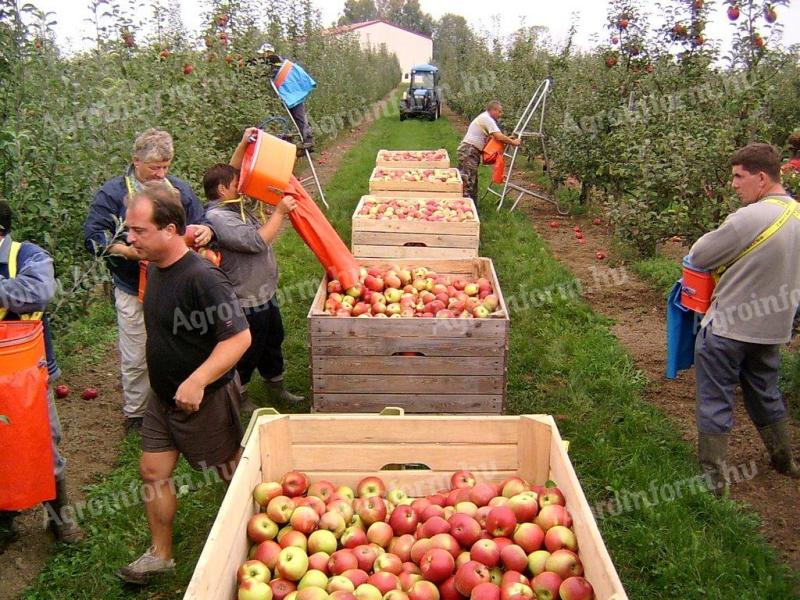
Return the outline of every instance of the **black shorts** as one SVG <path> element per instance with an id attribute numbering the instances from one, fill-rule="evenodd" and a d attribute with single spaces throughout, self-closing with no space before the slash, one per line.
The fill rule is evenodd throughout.
<path id="1" fill-rule="evenodd" d="M 141 433 L 143 452 L 158 452 L 177 450 L 184 456 L 193 469 L 200 470 L 222 465 L 232 458 L 239 448 L 243 432 L 240 419 L 241 391 L 238 375 L 233 380 L 219 388 L 206 394 L 197 412 L 186 412 L 164 403 L 151 391 L 144 414 Z"/>

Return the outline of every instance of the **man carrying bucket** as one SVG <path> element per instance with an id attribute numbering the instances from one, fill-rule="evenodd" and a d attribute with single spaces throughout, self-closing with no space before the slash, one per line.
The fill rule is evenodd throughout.
<path id="1" fill-rule="evenodd" d="M 10 207 L 5 201 L 0 201 L 0 320 L 41 320 L 44 326 L 45 346 L 48 374 L 47 398 L 50 426 L 54 474 L 56 482 L 56 498 L 44 504 L 48 519 L 48 525 L 60 542 L 74 543 L 83 539 L 83 533 L 72 515 L 61 512 L 68 504 L 65 470 L 66 461 L 59 453 L 57 448 L 61 438 L 61 427 L 54 399 L 54 383 L 61 373 L 55 359 L 45 307 L 55 294 L 56 288 L 52 258 L 41 248 L 30 242 L 16 242 L 11 239 L 12 215 Z M 0 512 L 0 551 L 4 550 L 7 544 L 13 542 L 18 534 L 14 522 L 15 512 Z"/>
<path id="2" fill-rule="evenodd" d="M 233 284 L 249 324 L 253 343 L 236 366 L 243 384 L 247 386 L 256 368 L 264 379 L 271 402 L 294 403 L 302 401 L 303 397 L 290 393 L 284 386 L 284 360 L 281 346 L 284 338 L 284 329 L 276 295 L 278 284 L 278 269 L 271 243 L 277 235 L 284 221 L 284 217 L 296 207 L 296 200 L 290 196 L 283 196 L 269 220 L 246 205 L 246 200 L 238 193 L 239 169 L 251 136 L 259 132 L 254 129 L 247 129 L 229 164 L 216 164 L 206 172 L 203 182 L 206 197 L 209 202 L 205 213 L 214 228 L 221 251 L 222 259 L 221 267 Z"/>
<path id="3" fill-rule="evenodd" d="M 172 529 L 177 506 L 176 492 L 171 477 L 180 455 L 195 469 L 214 469 L 225 481 L 229 481 L 238 462 L 242 429 L 239 412 L 241 397 L 235 366 L 250 344 L 249 329 L 230 281 L 220 269 L 187 248 L 184 239 L 186 215 L 175 191 L 160 183 L 148 183 L 131 197 L 127 211 L 128 239 L 139 255 L 150 262 L 148 270 L 148 287 L 143 306 L 147 337 L 146 355 L 152 393 L 148 401 L 142 428 L 142 450 L 140 472 L 145 484 L 143 495 L 152 541 L 151 547 L 135 561 L 117 571 L 119 577 L 129 583 L 144 584 L 153 576 L 173 571 Z"/>
<path id="4" fill-rule="evenodd" d="M 301 133 L 302 140 L 298 147 L 298 156 L 301 156 L 303 151 L 314 152 L 314 143 L 312 131 L 308 121 L 305 106 L 305 100 L 316 87 L 316 83 L 301 66 L 279 56 L 271 44 L 265 43 L 259 49 L 260 59 L 268 64 L 270 71 L 270 77 L 282 101 L 286 106 Z"/>
<path id="5" fill-rule="evenodd" d="M 143 185 L 152 181 L 163 182 L 178 192 L 189 224 L 205 223 L 203 208 L 189 184 L 168 173 L 174 154 L 172 138 L 168 132 L 149 128 L 138 136 L 134 144 L 132 163 L 123 175 L 115 177 L 106 182 L 95 195 L 84 225 L 85 246 L 92 253 L 105 255 L 112 276 L 119 334 L 119 345 L 124 403 L 123 412 L 126 418 L 126 430 L 140 430 L 145 409 L 145 403 L 150 389 L 144 351 L 146 340 L 142 306 L 138 299 L 140 255 L 137 250 L 126 242 L 124 234 L 125 198 L 142 189 Z M 213 231 L 206 225 L 196 225 L 196 246 L 204 246 L 212 239 Z"/>
<path id="6" fill-rule="evenodd" d="M 735 152 L 732 158 L 732 186 L 744 205 L 728 217 L 718 229 L 704 235 L 690 249 L 689 259 L 693 266 L 701 269 L 722 271 L 695 342 L 698 445 L 699 462 L 718 496 L 726 492 L 729 481 L 726 459 L 737 383 L 741 385 L 745 406 L 769 453 L 772 466 L 780 473 L 800 479 L 800 468 L 792 456 L 789 419 L 778 385 L 780 346 L 790 341 L 793 317 L 800 301 L 800 267 L 794 257 L 800 256 L 800 208 L 781 186 L 779 156 L 769 144 L 753 143 Z"/>

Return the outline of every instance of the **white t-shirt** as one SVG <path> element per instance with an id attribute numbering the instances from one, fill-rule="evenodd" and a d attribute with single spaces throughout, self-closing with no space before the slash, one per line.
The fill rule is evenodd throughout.
<path id="1" fill-rule="evenodd" d="M 482 151 L 486 144 L 490 135 L 500 130 L 494 119 L 489 115 L 488 111 L 484 111 L 475 118 L 470 124 L 463 141 L 472 145 Z"/>

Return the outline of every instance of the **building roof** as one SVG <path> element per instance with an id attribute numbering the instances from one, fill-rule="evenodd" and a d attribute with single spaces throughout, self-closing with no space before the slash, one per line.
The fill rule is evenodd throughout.
<path id="1" fill-rule="evenodd" d="M 355 31 L 355 30 L 367 27 L 380 23 L 382 23 L 394 28 L 399 29 L 428 40 L 433 38 L 394 24 L 388 21 L 381 19 L 376 19 L 357 23 L 353 23 L 322 30 L 322 35 L 338 35 Z"/>

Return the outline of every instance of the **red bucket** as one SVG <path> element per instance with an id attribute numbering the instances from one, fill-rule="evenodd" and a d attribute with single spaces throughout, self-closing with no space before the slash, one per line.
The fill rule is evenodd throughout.
<path id="1" fill-rule="evenodd" d="M 683 261 L 683 275 L 681 289 L 681 304 L 686 308 L 701 314 L 705 314 L 709 309 L 716 283 L 712 272 L 696 268 L 689 261 L 687 256 Z"/>

